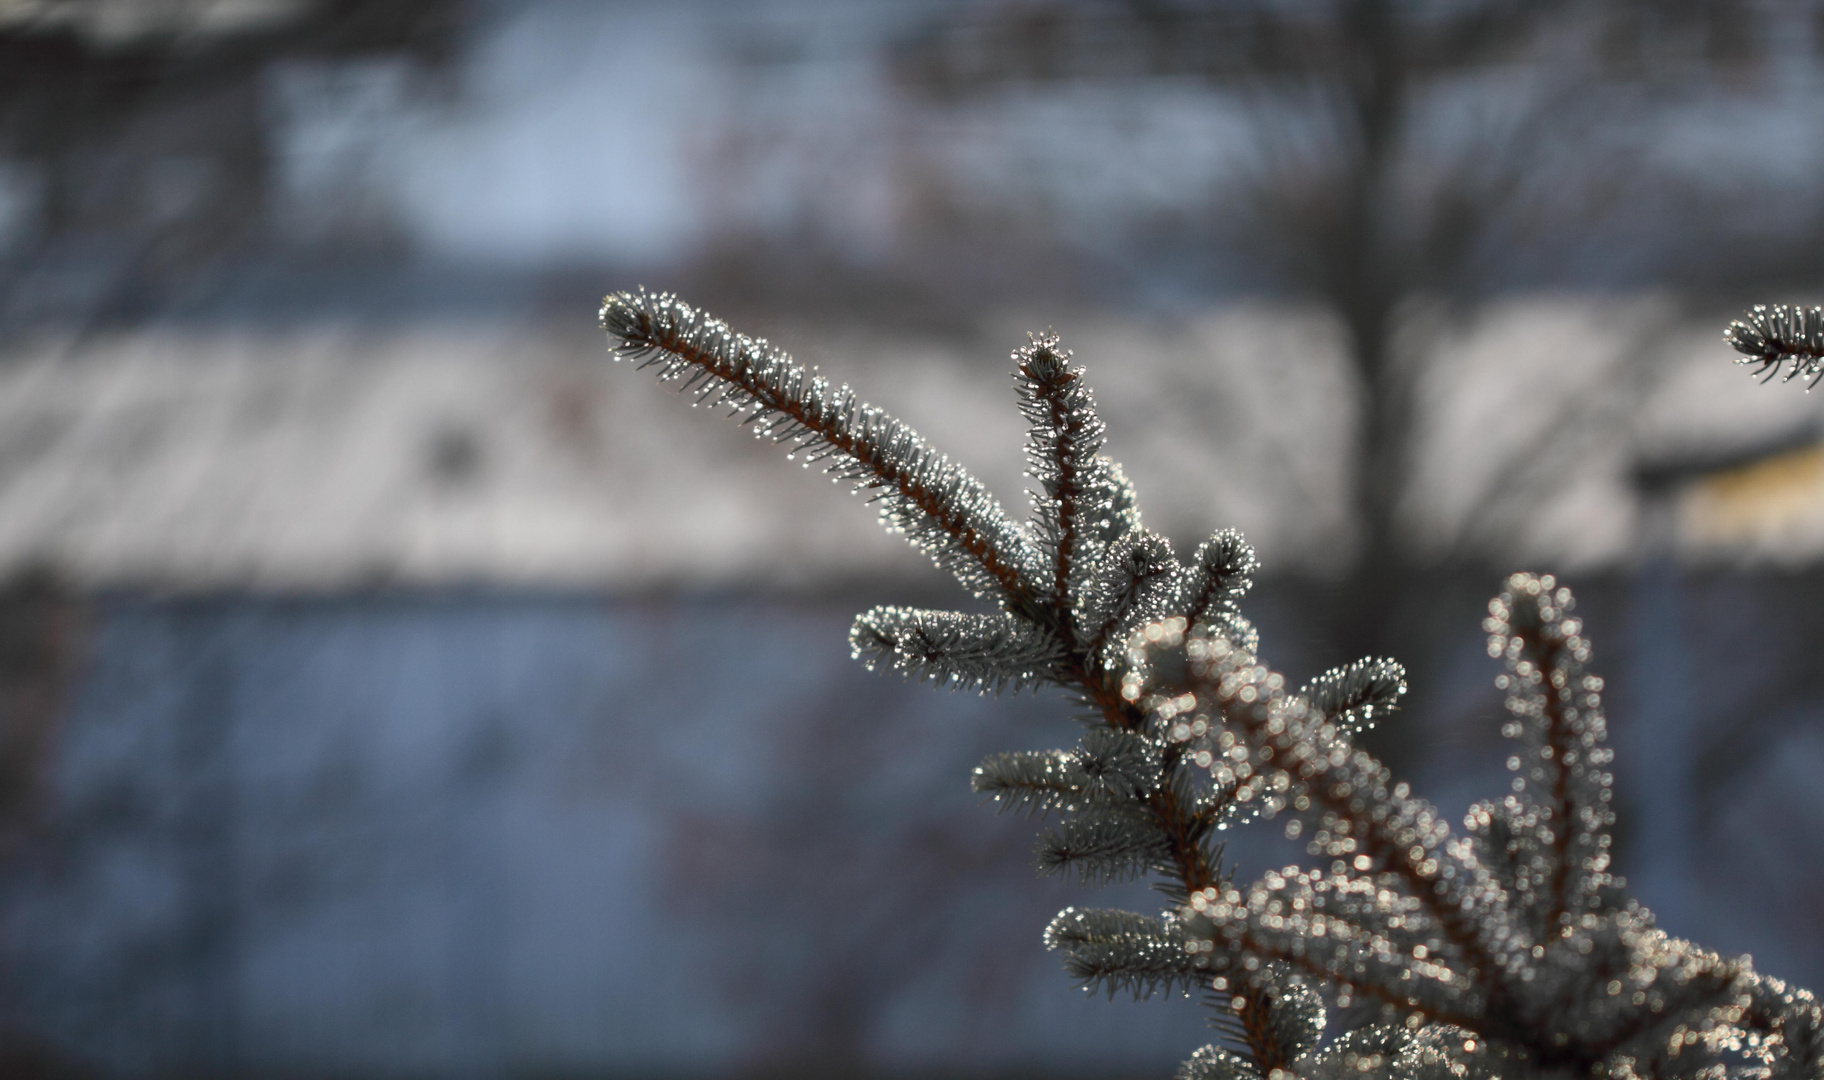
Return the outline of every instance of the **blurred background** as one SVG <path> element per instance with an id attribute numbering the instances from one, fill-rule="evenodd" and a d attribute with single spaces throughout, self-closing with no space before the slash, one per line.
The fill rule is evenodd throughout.
<path id="1" fill-rule="evenodd" d="M 977 700 L 869 675 L 848 659 L 847 622 L 872 603 L 957 604 L 961 592 L 827 482 L 607 358 L 594 313 L 605 291 L 671 288 L 863 390 L 1019 504 L 1021 438 L 1006 358 L 1028 331 L 1056 327 L 1086 367 L 1150 523 L 1186 552 L 1219 526 L 1244 529 L 1266 567 L 1250 604 L 1269 659 L 1297 680 L 1368 652 L 1402 659 L 1414 691 L 1373 745 L 1453 816 L 1508 782 L 1480 617 L 1506 571 L 1550 570 L 1577 589 L 1608 687 L 1621 803 L 1620 868 L 1668 929 L 1818 989 L 1824 978 L 1824 401 L 1736 370 L 1719 331 L 1748 302 L 1824 301 L 1824 4 L 1787 0 L 518 0 L 0 0 L 0 1075 L 30 1077 L 1162 1076 L 1209 1036 L 1194 1003 L 1086 999 L 1039 946 L 1043 922 L 1065 904 L 1157 906 L 1140 887 L 1096 895 L 1031 871 L 1032 825 L 978 806 L 966 774 L 986 752 L 1067 744 L 1067 708 L 1046 695 Z M 1267 825 L 1237 834 L 1230 860 L 1245 880 L 1300 853 Z"/>

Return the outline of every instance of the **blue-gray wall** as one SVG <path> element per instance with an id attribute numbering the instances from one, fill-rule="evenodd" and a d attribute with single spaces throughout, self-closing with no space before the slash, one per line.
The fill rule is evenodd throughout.
<path id="1" fill-rule="evenodd" d="M 846 655 L 853 601 L 718 598 L 600 599 L 517 593 L 396 594 L 318 600 L 105 598 L 96 602 L 50 755 L 41 825 L 9 864 L 4 902 L 4 1007 L 13 1030 L 113 1073 L 499 1076 L 538 1070 L 594 1074 L 713 1074 L 803 1066 L 1162 1075 L 1208 1037 L 1194 1004 L 1106 1002 L 1076 993 L 1038 941 L 1045 920 L 1068 903 L 1154 907 L 1143 890 L 1101 895 L 1031 873 L 1031 823 L 994 815 L 967 790 L 967 772 L 984 753 L 1072 741 L 1067 706 L 1046 697 L 979 699 L 867 674 Z M 1800 578 L 1594 583 L 1584 599 L 1620 747 L 1652 747 L 1668 693 L 1684 695 L 1694 834 L 1678 860 L 1647 848 L 1666 833 L 1628 823 L 1657 774 L 1622 771 L 1621 868 L 1647 884 L 1687 867 L 1674 930 L 1721 949 L 1753 949 L 1763 969 L 1815 984 L 1824 971 L 1824 817 L 1819 677 L 1803 671 L 1821 581 Z M 1492 674 L 1474 619 L 1492 581 L 1440 586 L 1411 630 L 1419 687 L 1394 758 L 1450 814 L 1505 787 Z M 1322 594 L 1268 587 L 1258 607 L 1270 656 L 1296 676 L 1310 673 L 1299 622 Z M 1298 855 L 1267 826 L 1241 831 L 1230 852 L 1244 877 Z"/>

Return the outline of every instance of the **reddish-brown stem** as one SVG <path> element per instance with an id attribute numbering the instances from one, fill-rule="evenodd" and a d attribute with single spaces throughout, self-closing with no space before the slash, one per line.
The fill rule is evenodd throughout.
<path id="1" fill-rule="evenodd" d="M 1147 798 L 1147 807 L 1167 839 L 1179 879 L 1187 895 L 1219 883 L 1220 875 L 1198 838 L 1202 830 L 1196 810 L 1183 804 L 1172 787 L 1168 784 L 1161 786 Z M 1146 719 L 1140 709 L 1120 696 L 1107 680 L 1095 674 L 1084 657 L 1075 655 L 1069 668 L 1073 679 L 1088 701 L 1098 709 L 1109 727 L 1125 731 L 1137 731 Z"/>
<path id="2" fill-rule="evenodd" d="M 1167 840 L 1176 874 L 1186 896 L 1221 883 L 1219 868 L 1213 864 L 1199 838 L 1203 830 L 1195 809 L 1184 804 L 1171 784 L 1161 784 L 1147 799 L 1146 808 Z M 1100 711 L 1108 727 L 1128 732 L 1142 728 L 1145 718 L 1139 707 L 1121 697 L 1093 662 L 1078 652 L 1071 657 L 1071 676 L 1088 701 Z M 1276 1043 L 1265 1033 L 1264 1018 L 1257 1015 L 1252 1023 L 1242 1024 L 1250 1051 L 1264 1076 L 1273 1068 L 1289 1069 L 1289 1063 L 1277 1060 L 1282 1056 Z M 1175 762 L 1167 760 L 1168 771 Z"/>
<path id="3" fill-rule="evenodd" d="M 1069 587 L 1077 547 L 1081 486 L 1076 467 L 1076 454 L 1072 444 L 1075 434 L 1070 423 L 1070 413 L 1061 391 L 1077 378 L 1074 372 L 1066 372 L 1061 383 L 1056 386 L 1034 380 L 1044 394 L 1057 440 L 1054 450 L 1055 464 L 1058 470 L 1057 489 L 1054 496 L 1057 515 L 1057 531 L 1054 565 L 1054 609 L 1062 628 L 1068 628 L 1071 622 Z"/>
<path id="4" fill-rule="evenodd" d="M 1557 932 L 1569 908 L 1568 886 L 1570 853 L 1572 840 L 1570 794 L 1571 772 L 1566 759 L 1570 734 L 1559 688 L 1552 684 L 1552 674 L 1558 663 L 1563 646 L 1530 630 L 1521 633 L 1521 638 L 1540 674 L 1544 709 L 1547 721 L 1546 744 L 1552 751 L 1554 772 L 1551 807 L 1554 857 L 1550 889 L 1551 905 L 1542 931 L 1549 936 Z"/>

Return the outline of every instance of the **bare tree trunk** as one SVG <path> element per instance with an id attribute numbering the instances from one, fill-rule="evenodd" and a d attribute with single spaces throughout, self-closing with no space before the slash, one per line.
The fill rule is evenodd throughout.
<path id="1" fill-rule="evenodd" d="M 1396 223 L 1389 220 L 1392 174 L 1407 124 L 1408 90 L 1395 17 L 1387 0 L 1356 0 L 1344 14 L 1349 67 L 1334 109 L 1349 161 L 1343 174 L 1320 277 L 1327 300 L 1340 315 L 1362 398 L 1350 486 L 1360 538 L 1331 633 L 1338 663 L 1366 655 L 1396 653 L 1397 631 L 1388 615 L 1399 598 L 1412 561 L 1397 533 L 1397 509 L 1406 477 L 1412 386 L 1390 349 L 1396 308 L 1407 286 L 1408 270 L 1393 245 Z"/>

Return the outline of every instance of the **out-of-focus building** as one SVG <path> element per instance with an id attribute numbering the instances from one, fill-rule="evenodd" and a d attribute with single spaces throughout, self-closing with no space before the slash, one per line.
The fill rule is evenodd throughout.
<path id="1" fill-rule="evenodd" d="M 512 587 L 633 591 L 743 587 L 813 591 L 856 580 L 929 580 L 922 560 L 828 491 L 828 480 L 780 476 L 779 455 L 611 362 L 587 306 L 565 318 L 536 313 L 475 319 L 281 327 L 180 323 L 18 344 L 0 376 L 0 575 L 40 570 L 88 590 L 337 592 L 358 588 Z M 1414 544 L 1439 556 L 1550 564 L 1586 572 L 1638 563 L 1646 517 L 1665 499 L 1677 510 L 1671 552 L 1687 565 L 1810 564 L 1824 554 L 1824 474 L 1816 467 L 1820 402 L 1792 387 L 1763 389 L 1730 365 L 1715 313 L 1684 315 L 1662 300 L 1606 301 L 1545 297 L 1504 302 L 1441 329 L 1421 362 L 1430 385 L 1406 510 Z M 1335 325 L 1310 308 L 1255 302 L 1167 319 L 1079 313 L 1054 320 L 1091 374 L 1115 453 L 1137 481 L 1151 524 L 1187 549 L 1218 526 L 1244 529 L 1272 572 L 1324 575 L 1346 566 L 1352 545 L 1343 472 L 1353 402 Z M 774 337 L 909 422 L 1018 506 L 1020 426 L 1004 358 L 1035 319 L 1004 313 L 945 336 L 807 324 L 774 327 Z"/>

